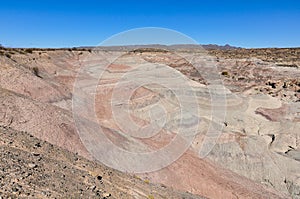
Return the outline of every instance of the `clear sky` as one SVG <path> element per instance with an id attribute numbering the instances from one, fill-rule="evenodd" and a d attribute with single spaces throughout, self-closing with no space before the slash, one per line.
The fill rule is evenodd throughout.
<path id="1" fill-rule="evenodd" d="M 82 1 L 70 0 L 61 1 L 51 0 L 0 0 L 0 15 L 1 19 L 0 38 L 0 44 L 11 47 L 64 47 L 96 45 L 114 34 L 134 28 L 145 27 L 160 27 L 174 29 L 191 37 L 201 44 L 217 44 L 222 45 L 227 44 L 244 47 L 300 47 L 300 0 L 229 0 L 225 1 L 207 0 L 192 1 L 188 0 L 159 1 L 155 0 L 124 1 L 110 0 L 105 1 L 87 0 Z"/>

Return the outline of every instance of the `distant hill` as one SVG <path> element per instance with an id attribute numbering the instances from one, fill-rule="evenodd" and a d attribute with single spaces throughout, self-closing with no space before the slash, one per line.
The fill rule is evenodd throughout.
<path id="1" fill-rule="evenodd" d="M 151 44 L 147 45 L 137 45 L 117 46 L 83 46 L 78 48 L 89 49 L 96 48 L 100 49 L 111 50 L 132 50 L 140 48 L 160 48 L 172 50 L 179 49 L 204 49 L 209 50 L 216 49 L 214 50 L 220 49 L 218 50 L 223 50 L 240 49 L 240 47 L 231 46 L 227 44 L 223 46 L 214 44 L 207 44 L 203 45 L 197 44 L 182 44 L 166 45 L 154 44 Z"/>

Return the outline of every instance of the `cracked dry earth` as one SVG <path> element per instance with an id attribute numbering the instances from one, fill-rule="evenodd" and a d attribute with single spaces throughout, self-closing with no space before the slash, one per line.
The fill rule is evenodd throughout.
<path id="1" fill-rule="evenodd" d="M 204 77 L 211 72 L 211 68 L 204 68 L 201 75 L 185 60 L 167 51 L 143 50 L 131 52 L 115 52 L 107 50 L 91 51 L 84 49 L 36 49 L 31 52 L 20 49 L 0 49 L 0 100 L 1 150 L 1 183 L 0 194 L 4 197 L 64 197 L 153 198 L 195 198 L 199 197 L 212 198 L 300 198 L 300 100 L 300 49 L 255 49 L 209 50 L 226 88 L 226 106 L 219 106 L 215 108 L 226 108 L 226 117 L 212 121 L 208 84 Z M 82 143 L 76 130 L 72 110 L 72 96 L 81 97 L 73 93 L 73 86 L 78 70 L 83 63 L 87 65 L 82 81 L 85 96 L 90 95 L 90 83 L 100 71 L 94 64 L 110 57 L 115 53 L 124 54 L 104 71 L 104 75 L 96 90 L 95 108 L 98 122 L 102 128 L 106 129 L 106 135 L 119 147 L 130 151 L 156 149 L 170 142 L 176 131 L 163 127 L 160 135 L 144 140 L 132 139 L 125 135 L 113 119 L 110 100 L 114 86 L 127 71 L 137 69 L 137 64 L 152 63 L 164 64 L 168 67 L 157 67 L 153 70 L 167 77 L 180 72 L 197 93 L 196 98 L 201 111 L 198 133 L 188 151 L 176 161 L 164 169 L 154 172 L 142 174 L 137 177 L 110 169 L 97 162 Z M 168 95 L 168 90 L 150 85 L 140 88 L 135 92 L 130 103 L 125 106 L 133 107 L 132 116 L 139 124 L 150 122 L 146 113 L 155 105 L 164 105 L 171 117 L 177 114 L 178 101 Z M 205 134 L 211 121 L 223 126 L 223 131 L 212 150 L 206 158 L 199 158 L 199 153 Z M 89 109 L 82 109 L 77 116 L 93 123 Z M 179 49 L 186 57 L 195 56 L 196 49 Z M 114 90 L 122 96 L 127 84 L 121 84 L 119 89 Z M 167 126 L 176 126 L 175 121 L 169 120 Z M 188 113 L 184 118 L 188 123 L 191 118 Z M 159 112 L 152 112 L 155 116 L 160 116 Z M 204 53 L 200 51 L 199 58 Z M 193 194 L 182 193 L 175 190 Z M 186 107 L 190 110 L 194 107 Z"/>

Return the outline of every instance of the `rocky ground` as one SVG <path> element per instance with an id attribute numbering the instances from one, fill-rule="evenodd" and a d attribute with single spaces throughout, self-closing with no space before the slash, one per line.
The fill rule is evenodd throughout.
<path id="1" fill-rule="evenodd" d="M 126 138 L 112 116 L 112 110 L 109 103 L 114 86 L 126 72 L 137 68 L 137 64 L 152 63 L 165 64 L 171 68 L 157 67 L 157 74 L 171 76 L 180 72 L 197 92 L 197 102 L 201 111 L 201 124 L 196 137 L 188 151 L 175 162 L 164 169 L 136 176 L 126 174 L 110 169 L 95 161 L 94 157 L 84 145 L 77 132 L 72 111 L 72 97 L 76 96 L 73 87 L 78 70 L 84 63 L 88 66 L 82 79 L 86 95 L 90 94 L 91 81 L 95 80 L 95 74 L 100 72 L 93 65 L 102 60 L 101 56 L 108 58 L 113 56 L 113 52 L 108 50 L 95 51 L 90 49 L 0 49 L 0 100 L 1 166 L 1 184 L 0 193 L 5 197 L 70 197 L 153 198 L 195 198 L 199 196 L 210 198 L 300 198 L 300 154 L 299 145 L 300 133 L 299 129 L 300 113 L 300 49 L 210 49 L 205 52 L 194 49 L 180 49 L 180 53 L 188 57 L 200 57 L 205 53 L 210 55 L 226 88 L 226 106 L 219 106 L 226 109 L 226 118 L 216 121 L 210 117 L 211 109 L 209 93 L 207 89 L 210 83 L 204 78 L 211 72 L 211 68 L 204 68 L 200 75 L 191 63 L 179 56 L 166 51 L 142 50 L 127 52 L 116 52 L 124 55 L 104 71 L 104 75 L 96 90 L 95 108 L 98 122 L 113 142 L 120 147 L 127 150 L 143 150 L 156 149 L 169 142 L 176 132 L 163 127 L 160 137 L 142 140 Z M 130 105 L 134 111 L 132 115 L 138 122 L 147 124 L 149 117 L 145 113 L 155 105 L 165 105 L 170 115 L 176 116 L 178 104 L 174 98 L 168 98 L 168 91 L 164 88 L 158 88 L 152 85 L 144 86 L 135 92 Z M 199 152 L 209 124 L 213 121 L 223 126 L 223 131 L 211 153 L 205 158 L 199 158 Z M 88 109 L 82 109 L 78 116 L 84 118 L 89 122 L 93 122 Z M 126 87 L 125 83 L 115 92 L 122 96 Z M 195 195 L 184 194 L 166 187 L 189 192 Z M 184 115 L 185 120 L 190 120 L 189 115 Z M 169 126 L 174 125 L 174 121 L 170 121 Z M 187 109 L 192 112 L 192 106 Z M 164 184 L 163 186 L 151 183 Z"/>
<path id="2" fill-rule="evenodd" d="M 142 180 L 139 176 L 125 174 L 88 160 L 78 155 L 36 138 L 24 132 L 19 132 L 6 127 L 0 126 L 0 155 L 1 159 L 0 166 L 0 195 L 4 198 L 104 198 L 150 198 L 201 198 L 187 193 L 181 193 L 161 185 L 152 184 L 149 180 Z"/>

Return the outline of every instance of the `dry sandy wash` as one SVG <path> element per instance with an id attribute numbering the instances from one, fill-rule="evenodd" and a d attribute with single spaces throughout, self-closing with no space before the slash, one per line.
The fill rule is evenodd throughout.
<path id="1" fill-rule="evenodd" d="M 59 198 L 63 197 L 104 198 L 300 198 L 300 49 L 210 49 L 205 53 L 199 49 L 178 46 L 170 51 L 144 48 L 137 50 L 112 48 L 90 49 L 0 49 L 0 196 L 6 197 Z M 95 134 L 99 126 L 113 145 L 125 151 L 144 153 L 161 149 L 177 137 L 182 137 L 181 143 L 185 146 L 185 141 L 192 136 L 192 140 L 185 153 L 165 168 L 156 171 L 137 174 L 120 172 L 102 164 L 98 158 L 110 158 L 110 148 L 99 153 L 97 145 L 104 141 Z M 215 136 L 212 149 L 205 158 L 200 158 L 199 154 L 207 137 L 207 132 L 211 126 L 222 130 L 221 136 Z M 212 84 L 207 78 L 213 71 L 209 64 L 198 72 L 194 66 L 201 65 L 202 61 L 213 63 L 217 70 L 217 76 L 225 87 L 222 91 L 209 89 Z M 158 134 L 137 138 L 128 134 L 132 130 L 139 132 L 133 124 L 142 127 L 150 125 L 154 118 Z M 131 94 L 129 102 L 125 100 L 130 86 L 126 80 L 132 78 L 144 82 L 156 76 L 157 84 L 142 85 Z M 181 77 L 191 90 L 177 94 L 173 91 L 182 85 L 173 84 L 172 89 L 159 86 L 160 80 L 167 84 L 174 81 L 177 77 Z M 226 101 L 211 102 L 211 95 L 225 97 Z M 110 164 L 123 166 L 122 159 L 107 160 Z M 88 132 L 91 136 L 83 136 L 82 132 Z M 110 63 L 106 68 L 98 66 Z M 183 104 L 185 112 L 180 115 Z M 78 127 L 78 120 L 84 125 Z M 117 54 L 119 59 L 112 60 Z M 130 116 L 128 121 L 125 112 Z M 194 115 L 196 109 L 200 113 Z M 179 124 L 179 118 L 184 122 Z M 188 60 L 193 60 L 192 65 Z"/>

